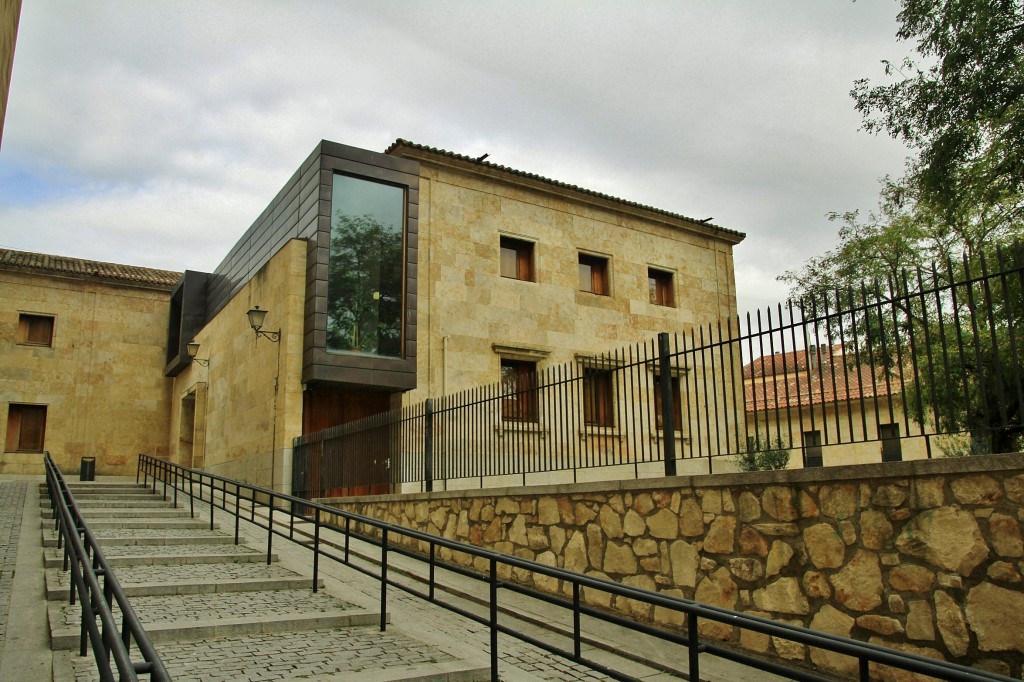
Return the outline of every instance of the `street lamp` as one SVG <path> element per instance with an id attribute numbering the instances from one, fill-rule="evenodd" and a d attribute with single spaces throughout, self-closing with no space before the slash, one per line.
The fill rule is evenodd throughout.
<path id="1" fill-rule="evenodd" d="M 209 367 L 210 359 L 200 359 L 196 357 L 200 348 L 200 344 L 194 340 L 186 345 L 186 353 L 191 362 L 198 364 L 205 367 Z"/>
<path id="2" fill-rule="evenodd" d="M 258 305 L 246 312 L 251 327 L 255 332 L 257 339 L 261 336 L 268 339 L 273 342 L 280 342 L 280 330 L 273 332 L 262 331 L 264 321 L 269 311 L 262 309 Z"/>

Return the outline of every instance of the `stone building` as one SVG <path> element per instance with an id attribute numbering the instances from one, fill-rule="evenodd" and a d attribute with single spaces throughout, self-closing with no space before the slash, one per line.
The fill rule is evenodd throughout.
<path id="1" fill-rule="evenodd" d="M 154 287 L 152 316 L 124 315 L 123 324 L 146 341 L 147 358 L 108 353 L 109 366 L 130 363 L 135 382 L 160 387 L 151 400 L 156 442 L 118 449 L 124 437 L 110 434 L 110 454 L 98 453 L 99 473 L 128 473 L 138 449 L 168 455 L 172 460 L 282 489 L 288 486 L 292 438 L 429 397 L 453 392 L 652 337 L 659 332 L 678 332 L 736 314 L 732 247 L 744 238 L 739 232 L 465 156 L 398 140 L 382 154 L 326 141 L 318 145 L 212 273 L 185 271 L 172 287 Z M 57 329 L 78 311 L 44 305 L 16 305 L 0 292 L 8 317 L 14 309 L 54 318 Z M 25 402 L 22 375 L 10 374 L 1 387 L 5 404 Z M 75 467 L 82 452 L 63 451 L 48 430 L 44 444 L 63 466 Z M 92 390 L 89 382 L 111 382 L 107 375 L 90 378 L 75 390 Z M 246 313 L 265 314 L 256 333 Z M 48 274 L 35 275 L 47 288 Z M 16 323 L 6 325 L 13 340 Z"/>
<path id="2" fill-rule="evenodd" d="M 804 350 L 781 352 L 755 359 L 743 367 L 748 445 L 752 447 L 756 438 L 763 445 L 779 442 L 791 449 L 789 468 L 875 463 L 927 458 L 930 436 L 924 436 L 920 425 L 905 415 L 901 382 L 898 377 L 886 377 L 881 368 L 873 368 L 844 351 L 843 346 L 821 344 Z"/>
<path id="3" fill-rule="evenodd" d="M 164 457 L 170 453 L 169 432 L 171 386 L 160 371 L 164 353 L 170 293 L 180 273 L 5 250 L 0 250 L 0 408 L 5 440 L 0 466 L 1 473 L 40 473 L 43 467 L 39 454 L 45 447 L 58 457 L 62 467 L 76 467 L 83 456 L 95 456 L 105 472 L 130 472 L 138 452 L 152 452 Z"/>

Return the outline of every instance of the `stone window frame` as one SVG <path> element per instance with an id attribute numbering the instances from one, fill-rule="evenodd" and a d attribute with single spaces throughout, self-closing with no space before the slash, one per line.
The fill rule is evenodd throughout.
<path id="1" fill-rule="evenodd" d="M 536 241 L 509 234 L 499 234 L 499 273 L 502 278 L 507 279 L 530 282 L 537 282 L 536 253 Z M 514 274 L 510 267 L 514 265 Z"/>
<path id="2" fill-rule="evenodd" d="M 648 266 L 648 282 L 649 304 L 672 308 L 676 308 L 675 285 L 675 274 L 672 270 L 655 266 Z"/>
<path id="3" fill-rule="evenodd" d="M 8 408 L 4 452 L 43 452 L 45 448 L 45 435 L 48 412 L 46 404 L 18 403 L 9 403 Z M 29 433 L 32 442 L 25 443 L 26 434 L 24 427 L 27 416 L 29 420 L 35 419 L 38 423 L 34 425 L 38 434 Z"/>
<path id="4" fill-rule="evenodd" d="M 579 377 L 580 385 L 579 401 L 580 439 L 589 436 L 625 437 L 620 429 L 619 416 L 619 388 L 618 370 L 624 367 L 624 361 L 605 357 L 581 354 L 576 354 L 575 360 L 579 369 Z M 586 377 L 588 370 L 593 377 L 598 372 L 607 372 L 608 381 L 607 392 L 602 398 L 607 412 L 606 420 L 611 423 L 595 423 L 586 421 L 587 410 Z"/>
<path id="5" fill-rule="evenodd" d="M 550 356 L 550 349 L 540 347 L 492 343 L 492 351 L 499 357 L 499 369 L 503 361 L 509 361 L 527 363 L 533 363 L 536 371 L 535 375 L 538 387 L 540 386 L 540 364 Z M 496 431 L 501 438 L 507 433 L 530 433 L 545 437 L 549 434 L 550 429 L 544 422 L 543 402 L 538 392 L 536 408 L 536 419 L 532 421 L 523 420 L 505 419 L 503 413 L 504 403 L 499 404 L 499 411 L 495 426 Z"/>
<path id="6" fill-rule="evenodd" d="M 578 255 L 578 289 L 582 292 L 607 297 L 611 297 L 611 259 L 610 255 L 589 251 L 579 250 Z"/>
<path id="7" fill-rule="evenodd" d="M 51 314 L 24 312 L 19 312 L 18 325 L 16 335 L 16 341 L 17 345 L 44 347 L 53 347 L 54 334 L 56 325 L 56 316 Z"/>

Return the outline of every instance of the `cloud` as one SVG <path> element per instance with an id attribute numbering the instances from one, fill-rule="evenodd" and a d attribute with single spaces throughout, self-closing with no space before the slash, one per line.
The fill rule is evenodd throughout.
<path id="1" fill-rule="evenodd" d="M 902 169 L 903 147 L 862 133 L 848 93 L 854 78 L 881 75 L 880 58 L 900 58 L 908 48 L 895 42 L 895 4 L 806 2 L 624 3 L 609 0 L 479 3 L 446 1 L 369 3 L 352 1 L 139 3 L 126 0 L 74 3 L 38 0 L 23 7 L 0 169 L 0 180 L 16 180 L 0 193 L 0 242 L 6 246 L 177 269 L 214 267 L 321 138 L 381 151 L 397 137 L 472 155 L 490 153 L 494 162 L 748 232 L 748 240 L 735 249 L 741 309 L 766 292 L 781 292 L 773 277 L 830 246 L 834 235 L 823 216 L 828 210 L 872 209 L 879 176 Z"/>

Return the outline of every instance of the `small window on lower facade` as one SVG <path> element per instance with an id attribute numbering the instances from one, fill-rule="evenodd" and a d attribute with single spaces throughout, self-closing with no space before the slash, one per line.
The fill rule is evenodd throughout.
<path id="1" fill-rule="evenodd" d="M 44 448 L 44 442 L 47 407 L 43 405 L 15 404 L 9 404 L 5 448 L 5 452 L 42 452 Z"/>
<path id="2" fill-rule="evenodd" d="M 803 432 L 803 441 L 805 462 L 804 463 L 806 467 L 819 467 L 823 466 L 822 446 L 821 430 Z"/>
<path id="3" fill-rule="evenodd" d="M 534 244 L 531 242 L 510 237 L 502 236 L 500 240 L 500 273 L 502 277 L 527 281 L 535 281 L 533 262 L 534 257 L 533 250 Z"/>
<path id="4" fill-rule="evenodd" d="M 677 432 L 682 431 L 680 382 L 678 376 L 670 377 L 672 397 L 673 430 Z M 656 427 L 659 429 L 663 429 L 664 416 L 660 382 L 660 377 L 655 374 L 654 395 Z"/>
<path id="5" fill-rule="evenodd" d="M 610 292 L 608 272 L 608 258 L 580 253 L 579 258 L 579 290 L 586 292 L 607 296 Z"/>
<path id="6" fill-rule="evenodd" d="M 582 385 L 583 393 L 584 421 L 585 425 L 607 427 L 614 426 L 614 384 L 611 370 L 592 368 L 583 368 L 583 378 Z"/>
<path id="7" fill-rule="evenodd" d="M 505 421 L 538 422 L 538 399 L 537 370 L 535 362 L 506 359 L 501 359 L 502 419 Z"/>
<path id="8" fill-rule="evenodd" d="M 902 461 L 902 456 L 899 423 L 889 423 L 887 424 L 879 424 L 879 437 L 882 443 L 882 461 L 887 462 Z"/>
<path id="9" fill-rule="evenodd" d="M 650 303 L 670 307 L 674 307 L 673 280 L 672 273 L 652 268 L 648 268 L 649 299 Z"/>
<path id="10" fill-rule="evenodd" d="M 19 322 L 17 332 L 17 341 L 18 345 L 52 346 L 54 325 L 54 316 L 22 313 L 19 316 Z"/>

